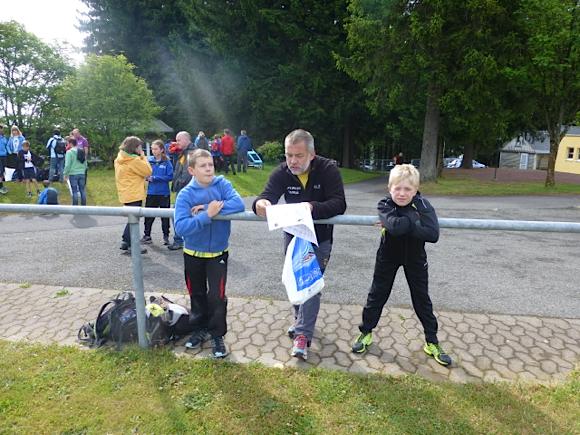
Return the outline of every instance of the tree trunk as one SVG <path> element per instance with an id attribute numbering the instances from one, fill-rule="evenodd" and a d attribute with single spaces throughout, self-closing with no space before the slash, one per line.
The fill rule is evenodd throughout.
<path id="1" fill-rule="evenodd" d="M 558 150 L 559 144 L 565 133 L 561 133 L 561 125 L 556 125 L 554 126 L 549 126 L 548 130 L 550 137 L 550 152 L 546 177 L 545 183 L 545 187 L 554 187 L 556 183 L 555 182 L 555 163 Z"/>
<path id="2" fill-rule="evenodd" d="M 471 169 L 473 168 L 473 164 L 474 148 L 472 143 L 470 143 L 464 146 L 464 152 L 461 167 L 463 169 Z"/>
<path id="3" fill-rule="evenodd" d="M 342 167 L 347 168 L 352 168 L 352 158 L 351 160 L 352 152 L 352 140 L 351 142 L 352 137 L 352 133 L 351 118 L 347 115 L 344 123 L 343 138 L 342 161 Z"/>
<path id="4" fill-rule="evenodd" d="M 440 112 L 438 104 L 438 100 L 440 91 L 436 84 L 430 83 L 426 103 L 426 110 L 424 122 L 424 129 L 422 145 L 420 171 L 422 182 L 429 181 L 436 181 L 437 177 L 437 155 L 438 135 L 440 120 Z"/>

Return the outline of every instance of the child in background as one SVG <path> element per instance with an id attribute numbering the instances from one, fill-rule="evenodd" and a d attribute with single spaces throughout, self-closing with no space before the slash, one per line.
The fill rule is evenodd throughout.
<path id="1" fill-rule="evenodd" d="M 165 148 L 162 140 L 155 140 L 150 147 L 153 154 L 148 161 L 152 168 L 152 175 L 147 178 L 148 187 L 145 207 L 156 208 L 170 208 L 170 190 L 169 183 L 173 178 L 173 167 L 165 152 Z M 152 244 L 151 233 L 152 225 L 155 219 L 154 217 L 146 217 L 144 225 L 145 226 L 144 235 L 140 243 L 147 244 Z M 161 218 L 164 245 L 170 245 L 169 236 L 170 218 Z"/>
<path id="2" fill-rule="evenodd" d="M 175 231 L 184 238 L 184 266 L 186 283 L 191 302 L 191 320 L 196 329 L 185 345 L 188 348 L 197 348 L 211 338 L 212 342 L 212 357 L 223 358 L 228 354 L 224 341 L 224 337 L 227 331 L 227 300 L 225 292 L 228 258 L 228 244 L 231 228 L 231 221 L 212 220 L 218 214 L 229 214 L 244 211 L 244 203 L 229 181 L 222 176 L 216 177 L 212 157 L 209 151 L 197 148 L 188 158 L 188 171 L 193 177 L 189 184 L 180 191 L 176 199 L 175 208 Z"/>
<path id="3" fill-rule="evenodd" d="M 58 191 L 50 186 L 50 180 L 44 180 L 42 184 L 46 187 L 40 194 L 37 202 L 38 204 L 53 205 L 59 205 L 58 196 Z"/>
<path id="4" fill-rule="evenodd" d="M 211 153 L 213 160 L 215 169 L 218 173 L 221 172 L 222 164 L 223 162 L 221 150 L 221 138 L 216 134 L 213 138 L 210 145 L 211 149 Z"/>
<path id="5" fill-rule="evenodd" d="M 389 193 L 378 205 L 379 216 L 382 226 L 380 246 L 377 252 L 373 280 L 362 315 L 362 322 L 359 326 L 360 334 L 352 346 L 352 352 L 363 354 L 372 343 L 372 330 L 377 326 L 383 308 L 389 298 L 397 271 L 402 265 L 410 290 L 413 307 L 423 327 L 426 341 L 423 349 L 426 354 L 433 357 L 438 363 L 444 366 L 450 365 L 452 361 L 439 344 L 437 336 L 438 325 L 428 292 L 428 267 L 425 242 L 437 243 L 439 235 L 439 224 L 434 208 L 418 191 L 420 179 L 419 173 L 413 165 L 403 164 L 396 166 L 391 170 L 388 183 Z"/>
<path id="6" fill-rule="evenodd" d="M 40 190 L 36 178 L 36 169 L 35 162 L 39 162 L 39 157 L 30 150 L 30 145 L 28 141 L 23 141 L 22 148 L 18 153 L 18 168 L 22 176 L 22 181 L 24 181 L 26 186 L 27 196 L 32 197 L 31 184 L 33 181 L 38 195 L 40 195 Z"/>

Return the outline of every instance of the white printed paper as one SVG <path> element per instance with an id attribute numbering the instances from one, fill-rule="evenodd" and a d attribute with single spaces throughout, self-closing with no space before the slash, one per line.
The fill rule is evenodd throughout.
<path id="1" fill-rule="evenodd" d="M 266 213 L 269 230 L 283 229 L 285 232 L 309 241 L 314 244 L 318 245 L 310 208 L 308 203 L 298 203 L 296 204 L 288 204 L 274 205 L 266 207 Z"/>

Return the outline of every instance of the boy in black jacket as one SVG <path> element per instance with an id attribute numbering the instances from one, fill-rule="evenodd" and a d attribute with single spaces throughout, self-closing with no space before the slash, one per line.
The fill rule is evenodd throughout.
<path id="1" fill-rule="evenodd" d="M 356 353 L 364 353 L 372 342 L 372 330 L 377 326 L 382 310 L 390 295 L 397 271 L 402 265 L 410 289 L 413 307 L 423 327 L 426 341 L 423 349 L 426 354 L 433 357 L 440 365 L 449 366 L 452 361 L 439 345 L 437 336 L 438 326 L 428 291 L 428 264 L 424 246 L 426 242 L 436 243 L 440 235 L 438 221 L 434 208 L 418 191 L 420 178 L 419 173 L 413 165 L 403 164 L 395 167 L 390 173 L 388 185 L 389 193 L 378 205 L 379 217 L 382 227 L 380 244 L 377 253 L 373 280 L 362 315 L 362 322 L 359 326 L 360 334 L 352 346 L 352 351 Z"/>

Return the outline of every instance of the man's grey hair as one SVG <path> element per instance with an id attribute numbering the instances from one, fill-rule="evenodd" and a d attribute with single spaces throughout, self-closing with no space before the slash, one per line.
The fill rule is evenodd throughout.
<path id="1" fill-rule="evenodd" d="M 247 134 L 246 130 L 241 130 L 241 135 L 246 135 Z"/>
<path id="2" fill-rule="evenodd" d="M 185 131 L 179 131 L 176 136 L 176 140 L 180 138 L 178 137 L 185 136 L 191 141 L 191 136 L 189 132 Z"/>
<path id="3" fill-rule="evenodd" d="M 308 131 L 301 129 L 296 129 L 287 135 L 285 139 L 285 146 L 292 145 L 302 142 L 306 144 L 308 151 L 313 154 L 315 153 L 314 139 L 312 135 Z"/>

